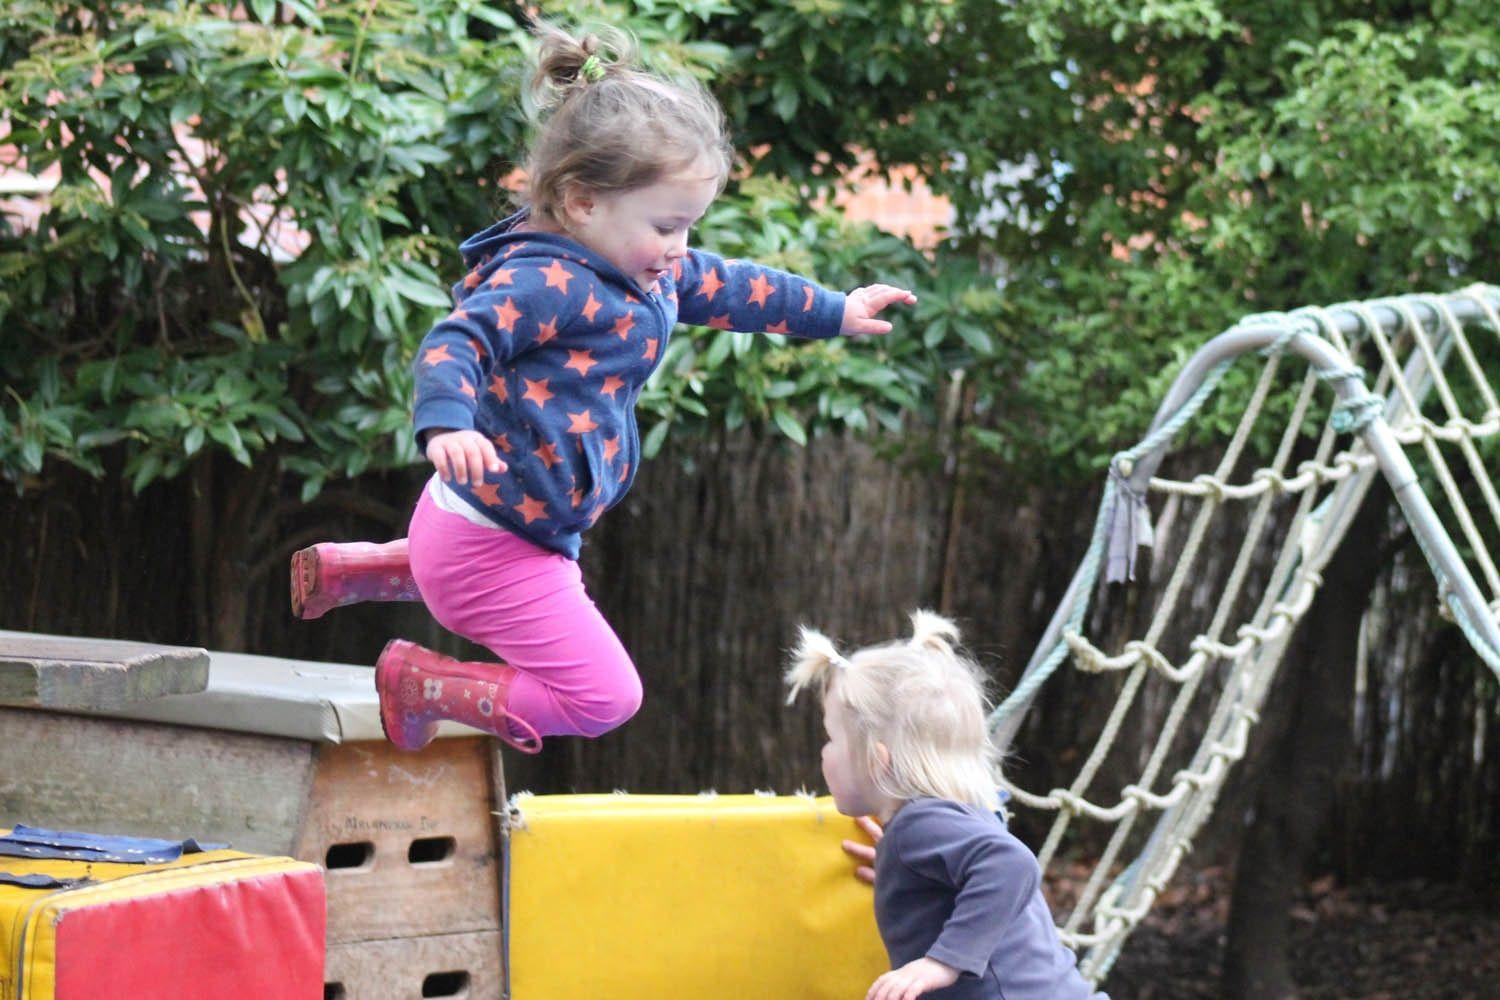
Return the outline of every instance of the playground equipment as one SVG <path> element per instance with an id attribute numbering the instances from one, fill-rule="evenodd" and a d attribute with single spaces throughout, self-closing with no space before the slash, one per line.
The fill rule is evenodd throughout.
<path id="1" fill-rule="evenodd" d="M 198 850 L 193 842 L 150 841 L 19 827 L 0 833 L 0 995 L 18 1000 L 90 1000 L 101 997 L 224 996 L 299 997 L 315 995 L 322 981 L 324 938 L 323 877 L 317 866 L 282 857 L 259 857 L 228 850 Z"/>
<path id="2" fill-rule="evenodd" d="M 1052 817 L 1039 857 L 1045 869 L 1065 854 L 1075 824 L 1096 823 L 1108 832 L 1106 846 L 1059 928 L 1091 982 L 1103 980 L 1126 938 L 1161 891 L 1211 812 L 1228 770 L 1245 753 L 1246 740 L 1295 627 L 1319 590 L 1321 576 L 1378 471 L 1386 477 L 1438 582 L 1441 610 L 1455 621 L 1486 664 L 1500 676 L 1500 574 L 1490 553 L 1500 526 L 1500 501 L 1476 444 L 1500 432 L 1500 408 L 1481 359 L 1495 344 L 1476 350 L 1470 328 L 1500 333 L 1500 288 L 1478 285 L 1449 296 L 1417 295 L 1247 318 L 1198 350 L 1175 381 L 1143 442 L 1113 458 L 1090 548 L 1017 686 L 990 719 L 998 743 L 1011 745 L 1027 708 L 1065 660 L 1099 683 L 1099 699 L 1114 699 L 1092 747 L 1070 784 L 1038 792 L 1011 784 L 1012 805 Z M 1179 478 L 1157 477 L 1174 437 L 1200 413 L 1234 363 L 1255 350 L 1265 355 L 1241 419 L 1211 472 Z M 1134 575 L 1138 547 L 1154 542 L 1172 571 L 1140 637 L 1114 641 L 1088 635 L 1090 600 L 1118 597 L 1099 585 L 1101 568 L 1112 582 Z M 1167 709 L 1144 767 L 1114 754 L 1120 733 L 1146 701 Z M 1258 428 L 1288 357 L 1308 364 L 1279 431 Z M 1268 464 L 1238 478 L 1256 433 L 1275 442 Z M 1239 539 L 1233 558 L 1215 562 L 1208 544 L 1215 518 L 1231 519 L 1216 537 Z M 1436 483 L 1443 509 L 1434 508 L 1405 449 L 1419 449 L 1425 476 Z M 1324 418 L 1318 413 L 1319 388 L 1327 382 L 1337 397 Z M 1310 426 L 1321 426 L 1307 457 L 1291 466 Z M 1146 513 L 1149 492 L 1166 498 L 1154 526 Z M 1468 494 L 1477 494 L 1489 520 L 1475 517 Z M 1373 394 L 1357 362 L 1376 371 Z"/>
<path id="3" fill-rule="evenodd" d="M 145 837 L 169 836 L 189 821 L 196 836 L 323 866 L 327 900 L 324 996 L 332 1000 L 511 996 L 509 958 L 517 997 L 763 995 L 756 983 L 775 984 L 764 995 L 845 997 L 849 982 L 871 982 L 886 966 L 866 889 L 855 882 L 838 842 L 858 835 L 852 821 L 835 813 L 830 800 L 801 796 L 519 796 L 508 806 L 497 744 L 449 722 L 420 754 L 402 753 L 383 740 L 369 668 L 213 652 L 206 688 L 199 692 L 62 711 L 0 706 L 0 813 L 48 827 L 89 827 Z"/>
<path id="4" fill-rule="evenodd" d="M 435 743 L 420 755 L 402 753 L 383 739 L 369 668 L 215 652 L 203 691 L 66 711 L 0 706 L 0 816 L 47 828 L 100 830 L 142 837 L 171 837 L 188 827 L 195 836 L 259 854 L 282 855 L 323 866 L 327 908 L 323 995 L 330 1000 L 383 1000 L 390 997 L 492 997 L 502 994 L 500 833 L 497 817 L 507 799 L 494 743 L 456 725 L 444 724 Z M 93 993 L 97 996 L 155 996 L 148 991 Z M 271 990 L 258 997 L 305 995 Z"/>
<path id="5" fill-rule="evenodd" d="M 507 924 L 510 995 L 519 1000 L 559 1000 L 570 997 L 794 997 L 812 1000 L 848 998 L 890 968 L 875 925 L 869 889 L 856 883 L 838 843 L 856 834 L 853 821 L 836 813 L 831 798 L 770 795 L 516 795 L 507 837 Z"/>

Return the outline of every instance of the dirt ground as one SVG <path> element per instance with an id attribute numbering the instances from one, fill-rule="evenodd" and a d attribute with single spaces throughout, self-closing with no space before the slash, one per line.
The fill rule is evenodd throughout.
<path id="1" fill-rule="evenodd" d="M 1293 968 L 1301 1000 L 1492 1000 L 1500 997 L 1500 908 L 1484 905 L 1478 893 L 1466 887 L 1415 882 L 1386 883 L 1344 887 L 1323 878 L 1306 886 L 1293 913 Z M 1114 1000 L 1193 1000 L 1220 997 L 1219 982 L 1230 887 L 1224 872 L 1216 869 L 1192 874 L 1180 873 L 1168 893 L 1127 942 L 1105 986 Z"/>

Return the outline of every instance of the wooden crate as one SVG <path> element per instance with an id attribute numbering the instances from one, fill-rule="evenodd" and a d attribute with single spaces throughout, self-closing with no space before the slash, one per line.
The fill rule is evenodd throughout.
<path id="1" fill-rule="evenodd" d="M 476 737 L 440 740 L 418 754 L 403 753 L 388 743 L 362 742 L 319 747 L 294 856 L 322 864 L 327 871 L 329 944 L 398 937 L 498 930 L 500 873 L 489 741 Z"/>
<path id="2" fill-rule="evenodd" d="M 288 855 L 326 867 L 328 996 L 355 1000 L 436 996 L 499 997 L 502 991 L 500 839 L 497 812 L 506 797 L 496 741 L 446 723 L 435 742 L 419 753 L 401 752 L 382 739 L 370 669 L 214 653 L 206 691 L 78 714 L 0 706 L 0 821 L 143 836 L 193 836 L 257 853 Z"/>
<path id="3" fill-rule="evenodd" d="M 440 997 L 455 1000 L 493 1000 L 502 996 L 501 934 L 492 932 L 397 938 L 328 945 L 325 973 L 324 1000 L 399 1000 L 406 998 Z"/>

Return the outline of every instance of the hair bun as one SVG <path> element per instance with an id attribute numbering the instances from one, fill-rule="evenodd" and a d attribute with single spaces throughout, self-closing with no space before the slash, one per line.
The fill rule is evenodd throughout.
<path id="1" fill-rule="evenodd" d="M 847 667 L 848 662 L 838 651 L 832 640 L 822 633 L 804 626 L 799 629 L 799 642 L 792 655 L 792 663 L 785 676 L 785 680 L 790 688 L 787 703 L 791 704 L 803 688 L 816 685 L 825 691 L 832 679 L 834 670 L 841 667 Z"/>
<path id="2" fill-rule="evenodd" d="M 559 104 L 571 94 L 600 79 L 613 67 L 630 65 L 635 60 L 635 47 L 629 36 L 617 30 L 605 28 L 577 37 L 553 23 L 538 20 L 532 29 L 538 40 L 535 71 L 530 84 L 533 101 L 539 109 L 548 110 Z"/>
<path id="3" fill-rule="evenodd" d="M 933 612 L 925 610 L 916 610 L 911 616 L 913 631 L 911 646 L 950 655 L 955 654 L 954 646 L 959 640 L 959 631 L 954 622 Z"/>

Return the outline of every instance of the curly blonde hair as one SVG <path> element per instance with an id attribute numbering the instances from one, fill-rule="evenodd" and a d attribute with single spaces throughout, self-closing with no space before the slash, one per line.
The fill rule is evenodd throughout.
<path id="1" fill-rule="evenodd" d="M 720 190 L 727 180 L 733 155 L 722 108 L 700 84 L 688 81 L 670 81 L 638 69 L 636 47 L 628 35 L 612 30 L 576 37 L 554 24 L 539 20 L 532 29 L 540 42 L 529 93 L 541 119 L 525 165 L 527 184 L 519 199 L 533 214 L 563 226 L 562 202 L 570 188 L 579 187 L 598 193 L 617 193 L 644 187 L 706 159 L 717 172 Z"/>
<path id="2" fill-rule="evenodd" d="M 999 753 L 989 736 L 984 676 L 978 665 L 958 651 L 958 628 L 949 620 L 931 612 L 912 613 L 912 639 L 867 647 L 845 658 L 826 635 L 804 627 L 785 678 L 791 703 L 804 688 L 816 688 L 825 702 L 834 699 L 845 709 L 855 751 L 862 753 L 875 787 L 887 796 L 900 800 L 929 796 L 995 810 L 1000 779 Z M 878 743 L 886 748 L 890 761 L 881 761 L 876 749 Z"/>

